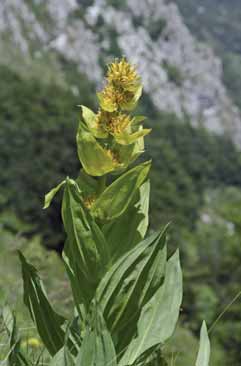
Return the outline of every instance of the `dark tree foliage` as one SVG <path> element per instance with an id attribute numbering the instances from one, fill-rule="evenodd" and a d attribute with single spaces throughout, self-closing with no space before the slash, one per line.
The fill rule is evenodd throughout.
<path id="1" fill-rule="evenodd" d="M 82 78 L 82 89 L 78 98 L 68 91 L 65 91 L 54 85 L 44 85 L 35 80 L 29 81 L 23 80 L 18 76 L 5 67 L 1 66 L 0 71 L 1 86 L 0 93 L 0 150 L 0 161 L 1 173 L 0 177 L 1 193 L 1 210 L 11 207 L 22 219 L 33 224 L 33 232 L 43 232 L 46 243 L 50 246 L 59 244 L 62 240 L 59 211 L 58 199 L 46 213 L 42 210 L 44 195 L 51 187 L 68 175 L 77 174 L 80 166 L 75 156 L 75 135 L 79 110 L 77 106 L 80 101 L 89 105 L 93 105 L 93 101 L 90 96 L 90 88 L 84 78 Z"/>

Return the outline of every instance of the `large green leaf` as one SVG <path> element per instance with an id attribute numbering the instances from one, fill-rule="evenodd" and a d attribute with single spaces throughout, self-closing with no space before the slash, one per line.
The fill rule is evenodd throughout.
<path id="1" fill-rule="evenodd" d="M 82 303 L 87 304 L 92 298 L 98 283 L 100 279 L 106 271 L 109 259 L 108 245 L 102 232 L 84 205 L 81 197 L 81 193 L 76 183 L 72 179 L 67 179 L 66 182 L 62 206 L 62 214 L 65 230 L 67 234 L 67 240 L 65 244 L 63 256 L 71 283 L 76 303 L 79 308 Z"/>
<path id="2" fill-rule="evenodd" d="M 118 351 L 122 349 L 133 335 L 136 328 L 136 322 L 140 314 L 142 308 L 150 299 L 163 281 L 165 270 L 166 258 L 165 235 L 165 231 L 159 232 L 152 235 L 147 239 L 143 241 L 133 249 L 127 253 L 117 261 L 103 279 L 100 284 L 97 290 L 97 300 L 101 307 L 108 326 L 111 331 L 117 337 Z"/>
<path id="3" fill-rule="evenodd" d="M 54 311 L 47 298 L 42 282 L 39 277 L 36 270 L 32 265 L 27 262 L 25 258 L 21 252 L 19 252 L 19 255 L 22 267 L 22 273 L 24 285 L 24 301 L 29 310 L 31 316 L 36 325 L 39 334 L 43 342 L 51 355 L 55 355 L 58 351 L 64 344 L 64 332 L 62 328 L 65 321 L 65 319 Z"/>
<path id="4" fill-rule="evenodd" d="M 101 176 L 110 172 L 114 170 L 118 167 L 118 163 L 113 158 L 109 152 L 100 145 L 92 134 L 82 122 L 80 121 L 77 136 L 77 143 L 78 155 L 81 163 L 84 169 L 89 175 L 96 176 Z"/>
<path id="5" fill-rule="evenodd" d="M 137 190 L 142 184 L 145 180 L 149 172 L 151 163 L 149 162 L 145 162 L 131 169 L 113 182 L 110 186 L 107 187 L 104 191 L 97 199 L 91 208 L 91 212 L 93 216 L 105 221 L 112 220 L 121 215 L 125 211 L 132 200 Z"/>
<path id="6" fill-rule="evenodd" d="M 149 209 L 150 185 L 150 181 L 146 181 L 137 191 L 131 203 L 123 214 L 115 220 L 112 221 L 104 225 L 103 230 L 106 238 L 109 244 L 109 249 L 110 247 L 112 261 L 115 262 L 119 258 L 125 253 L 131 249 L 144 238 L 148 227 L 149 221 L 149 217 L 148 213 Z"/>
<path id="7" fill-rule="evenodd" d="M 209 366 L 210 352 L 210 343 L 207 330 L 206 324 L 204 321 L 201 328 L 200 337 L 200 344 L 196 362 L 196 366 Z"/>
<path id="8" fill-rule="evenodd" d="M 150 300 L 143 308 L 138 322 L 137 335 L 132 341 L 126 351 L 120 362 L 120 366 L 132 365 L 142 354 L 156 345 L 162 344 L 173 334 L 179 314 L 179 311 L 182 299 L 182 276 L 179 259 L 179 254 L 177 251 L 167 262 L 165 279 L 164 283 Z"/>
<path id="9" fill-rule="evenodd" d="M 116 355 L 115 350 L 111 336 L 107 328 L 103 317 L 100 311 L 95 308 L 93 316 L 86 333 L 78 356 L 76 361 L 76 365 L 85 366 L 85 365 L 92 366 L 117 366 Z"/>

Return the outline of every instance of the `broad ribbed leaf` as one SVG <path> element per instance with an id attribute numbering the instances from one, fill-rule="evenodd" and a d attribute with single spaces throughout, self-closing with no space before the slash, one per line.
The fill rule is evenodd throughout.
<path id="1" fill-rule="evenodd" d="M 101 176 L 110 172 L 119 166 L 118 165 L 109 152 L 100 145 L 90 131 L 86 128 L 82 122 L 80 122 L 78 131 L 77 136 L 77 141 L 78 155 L 81 163 L 84 169 L 89 175 L 96 176 Z"/>
<path id="2" fill-rule="evenodd" d="M 143 308 L 141 312 L 141 315 L 138 321 L 137 336 L 132 341 L 120 362 L 120 366 L 132 365 L 144 352 L 158 344 L 163 344 L 173 333 L 178 319 L 179 311 L 182 299 L 182 276 L 179 259 L 179 254 L 177 251 L 167 262 L 165 279 L 164 283 L 150 300 Z"/>
<path id="3" fill-rule="evenodd" d="M 112 261 L 114 262 L 118 259 L 124 254 L 131 249 L 144 238 L 148 227 L 149 221 L 149 217 L 148 213 L 149 209 L 150 185 L 150 181 L 146 181 L 138 190 L 133 200 L 126 210 L 121 216 L 107 224 L 103 228 L 104 233 L 109 245 L 111 253 Z"/>
<path id="4" fill-rule="evenodd" d="M 104 191 L 97 199 L 91 208 L 91 212 L 93 216 L 97 217 L 102 220 L 112 220 L 120 216 L 125 211 L 132 200 L 137 190 L 142 184 L 145 180 L 149 172 L 151 163 L 149 162 L 145 162 L 133 168 L 114 181 L 111 185 L 107 187 Z"/>
<path id="5" fill-rule="evenodd" d="M 104 320 L 102 315 L 99 310 L 95 309 L 95 313 L 83 340 L 82 346 L 76 361 L 76 365 L 82 366 L 117 366 L 116 355 L 112 339 L 110 334 L 107 328 Z"/>
<path id="6" fill-rule="evenodd" d="M 117 336 L 118 352 L 122 349 L 134 334 L 136 327 L 136 323 L 142 308 L 149 300 L 163 281 L 166 260 L 165 231 L 161 233 L 156 233 L 152 235 L 123 256 L 113 266 L 103 279 L 100 284 L 97 290 L 97 300 L 101 307 L 109 329 Z"/>
<path id="7" fill-rule="evenodd" d="M 109 261 L 108 247 L 104 235 L 84 205 L 81 196 L 78 186 L 73 180 L 67 179 L 64 194 L 62 208 L 62 215 L 67 236 L 67 240 L 65 244 L 63 256 L 71 283 L 76 303 L 76 305 L 87 304 L 92 298 L 99 281 L 105 272 Z"/>
<path id="8" fill-rule="evenodd" d="M 198 354 L 196 362 L 196 366 L 209 366 L 210 352 L 210 343 L 207 330 L 206 324 L 204 321 L 201 328 L 200 337 L 200 342 Z"/>
<path id="9" fill-rule="evenodd" d="M 55 355 L 58 351 L 64 344 L 64 332 L 61 326 L 65 323 L 65 319 L 54 311 L 47 298 L 42 282 L 39 277 L 35 268 L 30 264 L 26 260 L 21 252 L 19 252 L 19 255 L 22 267 L 22 273 L 24 285 L 24 301 L 29 310 L 31 316 L 36 325 L 39 334 L 43 342 L 51 355 Z"/>

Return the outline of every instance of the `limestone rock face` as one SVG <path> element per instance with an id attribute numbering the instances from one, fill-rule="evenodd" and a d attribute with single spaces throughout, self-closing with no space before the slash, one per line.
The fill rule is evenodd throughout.
<path id="1" fill-rule="evenodd" d="M 232 103 L 222 82 L 222 65 L 220 59 L 216 57 L 210 48 L 197 42 L 185 25 L 176 5 L 162 0 L 123 0 L 117 1 L 95 0 L 0 0 L 0 43 L 8 41 L 12 47 L 17 47 L 25 57 L 43 50 L 59 54 L 66 59 L 77 64 L 79 70 L 87 75 L 89 79 L 99 85 L 103 76 L 102 64 L 115 56 L 125 56 L 137 65 L 142 76 L 145 90 L 148 94 L 156 108 L 162 111 L 174 112 L 179 116 L 188 115 L 194 125 L 200 124 L 217 133 L 230 135 L 237 144 L 241 146 L 241 120 L 238 108 Z"/>

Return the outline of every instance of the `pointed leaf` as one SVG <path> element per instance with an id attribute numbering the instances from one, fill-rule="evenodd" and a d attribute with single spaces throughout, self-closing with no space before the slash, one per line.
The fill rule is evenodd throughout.
<path id="1" fill-rule="evenodd" d="M 58 185 L 54 188 L 48 193 L 45 196 L 45 201 L 44 206 L 43 208 L 45 209 L 49 207 L 51 203 L 52 200 L 56 194 L 65 183 L 65 180 L 63 181 Z"/>
<path id="2" fill-rule="evenodd" d="M 142 308 L 149 300 L 162 283 L 164 278 L 166 259 L 165 235 L 166 227 L 163 232 L 159 232 L 152 235 L 123 256 L 116 262 L 102 280 L 97 290 L 97 300 L 101 307 L 109 328 L 113 332 L 119 337 L 118 342 L 121 348 L 125 346 L 127 341 L 134 334 L 136 327 L 136 322 L 140 314 Z"/>
<path id="3" fill-rule="evenodd" d="M 73 180 L 67 178 L 64 194 L 62 208 L 62 214 L 65 230 L 67 234 L 67 240 L 64 249 L 63 257 L 65 262 L 75 298 L 79 306 L 83 303 L 87 304 L 91 300 L 100 279 L 106 270 L 109 259 L 108 245 L 102 232 L 84 205 L 81 196 L 78 186 Z"/>
<path id="4" fill-rule="evenodd" d="M 138 322 L 137 336 L 130 344 L 120 362 L 120 366 L 132 365 L 144 352 L 158 344 L 162 344 L 173 334 L 179 314 L 179 311 L 182 299 L 182 275 L 179 260 L 179 254 L 177 251 L 168 261 L 166 269 L 166 274 L 164 283 L 147 304 L 143 307 L 140 318 Z"/>
<path id="5" fill-rule="evenodd" d="M 98 217 L 98 219 L 107 221 L 108 220 L 112 220 L 121 215 L 125 211 L 132 200 L 137 190 L 142 184 L 146 178 L 150 169 L 150 162 L 146 162 L 141 164 L 130 170 L 117 179 L 108 187 L 104 191 L 97 199 L 94 203 L 91 208 L 91 212 L 94 217 Z"/>
<path id="6" fill-rule="evenodd" d="M 58 351 L 64 344 L 64 332 L 62 328 L 65 321 L 65 319 L 54 311 L 48 300 L 42 283 L 38 275 L 36 269 L 32 265 L 27 262 L 25 258 L 21 252 L 19 252 L 19 257 L 21 262 L 22 268 L 22 273 L 24 285 L 24 301 L 29 311 L 32 318 L 35 323 L 42 341 L 45 345 L 51 355 L 55 355 Z"/>
<path id="7" fill-rule="evenodd" d="M 202 324 L 200 335 L 200 344 L 197 358 L 196 362 L 196 366 L 209 366 L 210 352 L 210 343 L 207 330 L 206 324 L 204 321 Z"/>

